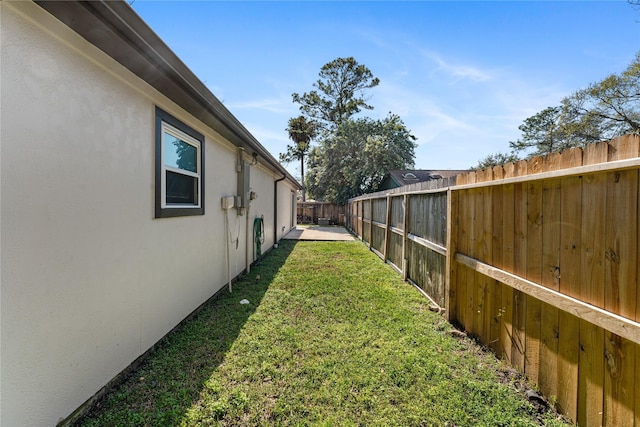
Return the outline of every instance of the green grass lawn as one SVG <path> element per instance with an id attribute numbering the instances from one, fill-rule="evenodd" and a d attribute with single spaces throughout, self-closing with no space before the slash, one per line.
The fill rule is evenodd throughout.
<path id="1" fill-rule="evenodd" d="M 467 338 L 456 338 L 450 334 L 451 326 L 440 316 L 429 311 L 427 300 L 359 242 L 283 242 L 234 285 L 232 294 L 225 292 L 176 332 L 167 337 L 133 375 L 109 394 L 82 424 L 91 426 L 158 425 L 220 425 L 433 426 L 502 426 L 565 425 L 552 413 L 539 413 L 522 395 L 523 381 Z M 250 305 L 240 305 L 241 299 L 249 299 Z"/>

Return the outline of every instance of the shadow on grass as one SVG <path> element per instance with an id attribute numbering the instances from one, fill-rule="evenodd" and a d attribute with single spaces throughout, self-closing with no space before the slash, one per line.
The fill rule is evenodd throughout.
<path id="1" fill-rule="evenodd" d="M 187 412 L 199 399 L 200 394 L 211 375 L 220 365 L 248 319 L 256 310 L 277 273 L 295 247 L 297 241 L 282 241 L 278 249 L 271 251 L 255 264 L 250 273 L 242 276 L 234 283 L 232 294 L 225 290 L 202 307 L 200 311 L 162 339 L 140 365 L 119 385 L 107 393 L 91 410 L 86 416 L 78 420 L 74 425 L 86 426 L 101 425 L 178 425 Z M 242 299 L 248 300 L 250 304 L 239 304 Z"/>

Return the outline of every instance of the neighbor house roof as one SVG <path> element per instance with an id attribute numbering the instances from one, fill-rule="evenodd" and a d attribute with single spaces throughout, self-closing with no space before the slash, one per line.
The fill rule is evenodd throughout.
<path id="1" fill-rule="evenodd" d="M 380 186 L 381 191 L 382 190 L 390 189 L 421 182 L 429 181 L 443 178 L 447 178 L 469 171 L 465 170 L 391 170 L 384 178 Z"/>
<path id="2" fill-rule="evenodd" d="M 258 141 L 232 114 L 158 36 L 136 13 L 126 1 L 108 1 L 100 0 L 83 2 L 39 0 L 35 2 L 91 43 L 121 64 L 192 115 L 213 129 L 237 147 L 242 147 L 250 154 L 255 153 L 263 159 L 262 163 L 274 172 L 284 175 L 293 183 L 301 188 L 297 181 Z"/>

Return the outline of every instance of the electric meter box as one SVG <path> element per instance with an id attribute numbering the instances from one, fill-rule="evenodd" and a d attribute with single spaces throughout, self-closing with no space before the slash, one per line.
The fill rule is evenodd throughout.
<path id="1" fill-rule="evenodd" d="M 221 205 L 222 209 L 226 210 L 230 209 L 234 207 L 234 201 L 235 197 L 233 196 L 225 196 L 221 198 Z"/>
<path id="2" fill-rule="evenodd" d="M 241 165 L 241 169 L 238 174 L 238 178 L 237 189 L 240 200 L 235 206 L 237 208 L 245 208 L 249 207 L 250 203 L 249 195 L 250 191 L 250 164 L 246 161 L 242 161 Z"/>

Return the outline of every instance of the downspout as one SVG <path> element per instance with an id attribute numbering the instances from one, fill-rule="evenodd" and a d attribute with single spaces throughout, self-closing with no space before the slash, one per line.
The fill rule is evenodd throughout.
<path id="1" fill-rule="evenodd" d="M 283 175 L 283 177 L 274 181 L 274 247 L 277 247 L 278 239 L 277 240 L 278 218 L 278 182 L 280 182 L 286 179 L 286 175 Z"/>
<path id="2" fill-rule="evenodd" d="M 245 232 L 246 236 L 245 259 L 245 271 L 247 274 L 250 273 L 250 269 L 251 265 L 250 258 L 249 251 L 251 251 L 251 258 L 253 258 L 253 246 L 249 243 L 253 241 L 253 237 L 249 229 L 250 205 L 250 201 L 247 207 L 246 218 L 246 230 Z"/>

